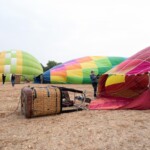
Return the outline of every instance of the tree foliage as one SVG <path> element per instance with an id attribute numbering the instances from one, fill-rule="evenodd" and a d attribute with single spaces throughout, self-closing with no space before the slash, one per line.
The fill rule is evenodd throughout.
<path id="1" fill-rule="evenodd" d="M 53 61 L 48 61 L 47 66 L 43 66 L 42 64 L 43 70 L 44 72 L 54 67 L 55 66 L 62 64 L 63 63 L 58 62 L 60 63 Z"/>

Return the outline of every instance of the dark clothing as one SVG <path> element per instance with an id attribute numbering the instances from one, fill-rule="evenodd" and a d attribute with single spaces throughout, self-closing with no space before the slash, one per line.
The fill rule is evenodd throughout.
<path id="1" fill-rule="evenodd" d="M 93 73 L 93 74 L 90 75 L 91 82 L 94 90 L 94 97 L 96 97 L 97 88 L 98 80 L 98 76 Z"/>
<path id="2" fill-rule="evenodd" d="M 96 83 L 92 83 L 92 84 L 94 91 L 94 97 L 96 97 L 97 89 L 97 83 L 95 82 Z"/>
<path id="3" fill-rule="evenodd" d="M 41 73 L 40 78 L 41 84 L 43 84 L 43 75 Z"/>
<path id="4" fill-rule="evenodd" d="M 14 86 L 15 82 L 15 75 L 13 75 L 12 74 L 11 79 L 12 86 Z"/>
<path id="5" fill-rule="evenodd" d="M 2 79 L 3 85 L 5 82 L 6 77 L 3 73 L 2 75 Z"/>
<path id="6" fill-rule="evenodd" d="M 95 74 L 91 74 L 90 77 L 92 83 L 97 83 L 98 81 L 97 80 L 97 76 Z"/>

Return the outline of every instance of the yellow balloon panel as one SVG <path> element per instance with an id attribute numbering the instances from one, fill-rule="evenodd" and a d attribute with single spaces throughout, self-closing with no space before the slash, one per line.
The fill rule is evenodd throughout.
<path id="1" fill-rule="evenodd" d="M 0 59 L 4 58 L 6 53 L 7 52 L 1 52 L 0 55 Z"/>
<path id="2" fill-rule="evenodd" d="M 22 54 L 21 51 L 17 51 L 16 56 L 18 58 L 22 58 Z"/>
<path id="3" fill-rule="evenodd" d="M 67 72 L 67 76 L 71 76 L 82 77 L 83 75 L 83 73 L 81 69 L 76 70 L 78 69 L 74 70 L 68 70 Z"/>
<path id="4" fill-rule="evenodd" d="M 0 65 L 4 65 L 5 61 L 5 59 L 1 58 L 0 59 Z"/>
<path id="5" fill-rule="evenodd" d="M 17 59 L 17 65 L 22 65 L 22 59 Z"/>
<path id="6" fill-rule="evenodd" d="M 4 66 L 1 66 L 0 68 L 0 72 L 3 73 L 4 71 Z"/>
<path id="7" fill-rule="evenodd" d="M 16 70 L 16 74 L 22 74 L 22 66 L 17 66 Z"/>
<path id="8" fill-rule="evenodd" d="M 95 62 L 84 62 L 86 63 L 81 63 L 81 67 L 85 69 L 88 68 L 97 68 L 97 64 L 96 66 Z"/>
<path id="9" fill-rule="evenodd" d="M 56 83 L 58 80 L 59 82 L 60 83 L 66 83 L 66 77 L 60 76 L 51 76 L 51 80 Z"/>
<path id="10" fill-rule="evenodd" d="M 105 86 L 107 86 L 120 83 L 125 82 L 125 76 L 123 75 L 112 75 L 110 76 L 109 76 L 105 84 Z"/>
<path id="11" fill-rule="evenodd" d="M 97 60 L 102 59 L 107 57 L 104 56 L 91 56 L 91 57 L 93 60 Z"/>

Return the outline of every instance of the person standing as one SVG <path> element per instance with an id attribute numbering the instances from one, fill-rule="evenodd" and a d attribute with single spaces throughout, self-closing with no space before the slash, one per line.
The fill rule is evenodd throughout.
<path id="1" fill-rule="evenodd" d="M 99 75 L 95 75 L 94 71 L 91 71 L 90 77 L 91 81 L 94 91 L 94 97 L 96 97 L 97 89 L 97 87 Z"/>
<path id="2" fill-rule="evenodd" d="M 2 78 L 3 86 L 5 84 L 6 76 L 5 74 L 2 74 Z"/>
<path id="3" fill-rule="evenodd" d="M 40 75 L 40 81 L 42 85 L 43 83 L 43 74 Z"/>
<path id="4" fill-rule="evenodd" d="M 11 79 L 12 86 L 14 87 L 15 83 L 15 76 L 16 75 L 12 74 Z"/>

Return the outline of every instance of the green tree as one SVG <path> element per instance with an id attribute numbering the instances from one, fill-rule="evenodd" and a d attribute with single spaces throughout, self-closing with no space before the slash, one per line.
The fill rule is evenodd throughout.
<path id="1" fill-rule="evenodd" d="M 47 66 L 43 66 L 42 64 L 43 70 L 44 72 L 54 67 L 55 66 L 62 64 L 63 63 L 58 62 L 60 63 L 58 63 L 54 61 L 48 61 Z"/>

